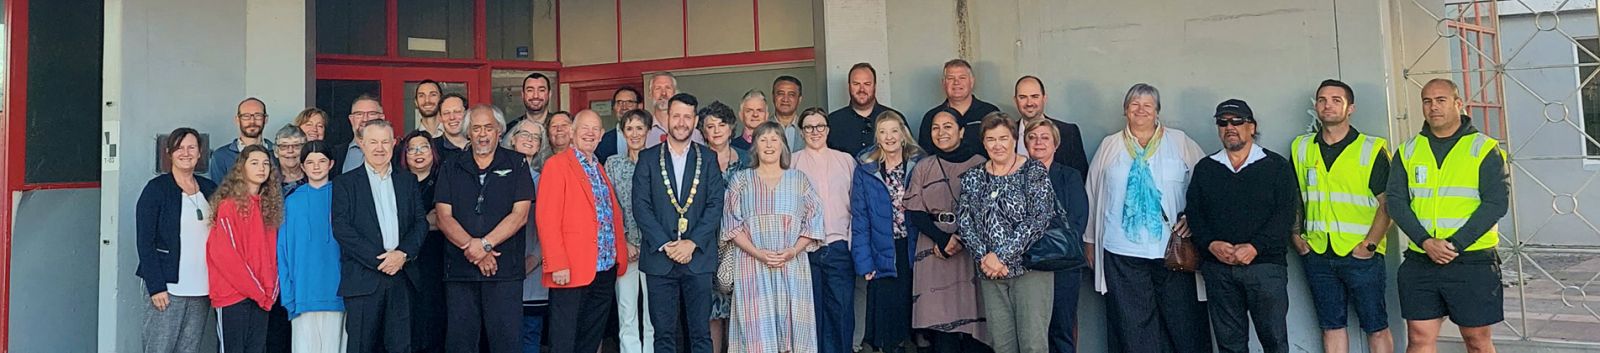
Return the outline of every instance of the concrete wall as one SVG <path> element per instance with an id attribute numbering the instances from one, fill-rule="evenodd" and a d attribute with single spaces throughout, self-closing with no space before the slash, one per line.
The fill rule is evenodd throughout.
<path id="1" fill-rule="evenodd" d="M 1162 90 L 1162 120 L 1171 127 L 1187 131 L 1209 152 L 1220 148 L 1210 117 L 1218 101 L 1236 97 L 1250 101 L 1259 118 L 1263 146 L 1286 154 L 1289 141 L 1314 121 L 1309 111 L 1318 81 L 1336 77 L 1353 85 L 1359 99 L 1353 122 L 1366 133 L 1390 136 L 1390 117 L 1412 108 L 1394 103 L 1416 99 L 1396 95 L 1403 52 L 1421 52 L 1428 41 L 1402 40 L 1400 27 L 1425 22 L 1411 1 L 1288 1 L 1248 0 L 1192 3 L 1148 0 L 1100 2 L 1054 0 L 938 1 L 896 0 L 860 1 L 822 1 L 819 59 L 828 87 L 843 87 L 849 65 L 862 60 L 878 66 L 880 100 L 908 114 L 914 124 L 920 124 L 921 113 L 942 102 L 941 63 L 957 56 L 973 63 L 978 80 L 976 95 L 1013 113 L 1012 86 L 1016 78 L 1027 73 L 1041 77 L 1051 98 L 1047 110 L 1053 116 L 1081 125 L 1087 150 L 1097 150 L 1101 138 L 1124 127 L 1120 104 L 1127 87 L 1138 82 L 1149 82 Z M 1291 276 L 1290 335 L 1295 351 L 1320 351 L 1320 338 L 1303 275 Z M 1085 290 L 1079 313 L 1081 351 L 1105 351 L 1103 297 Z M 841 89 L 828 95 L 829 108 L 843 106 L 848 100 Z M 1391 327 L 1402 328 L 1397 305 L 1390 305 Z M 1429 56 L 1417 67 L 1434 67 L 1447 62 Z M 1354 334 L 1352 346 L 1365 346 L 1364 336 Z M 1298 259 L 1291 259 L 1291 273 L 1301 273 Z M 1393 16 L 1409 16 L 1407 21 L 1390 21 Z M 1398 257 L 1389 258 L 1391 269 L 1399 264 Z M 1391 289 L 1390 303 L 1398 303 Z"/>
<path id="2" fill-rule="evenodd" d="M 128 1 L 106 1 L 106 45 L 103 117 L 107 132 L 123 144 L 119 163 L 103 167 L 100 200 L 100 241 L 98 352 L 139 352 L 140 326 L 148 299 L 135 272 L 137 261 L 134 239 L 134 204 L 143 185 L 155 175 L 156 135 L 184 125 L 211 134 L 212 149 L 230 141 L 238 131 L 233 122 L 234 104 L 247 95 L 262 97 L 269 105 L 269 132 L 284 123 L 308 102 L 309 64 L 306 54 L 308 13 L 305 0 L 154 0 Z"/>
<path id="3" fill-rule="evenodd" d="M 99 243 L 97 213 L 84 211 L 98 209 L 99 190 L 92 189 L 30 191 L 18 193 L 13 221 L 11 276 L 10 329 L 7 350 L 11 352 L 89 352 L 96 350 L 96 303 Z"/>

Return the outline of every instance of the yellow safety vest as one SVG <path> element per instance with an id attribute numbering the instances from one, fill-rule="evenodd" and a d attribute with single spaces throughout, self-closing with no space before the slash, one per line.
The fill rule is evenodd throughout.
<path id="1" fill-rule="evenodd" d="M 1498 151 L 1504 159 L 1504 152 L 1496 148 L 1498 141 L 1479 133 L 1473 133 L 1461 137 L 1440 164 L 1428 144 L 1426 137 L 1419 136 L 1406 143 L 1402 148 L 1404 166 L 1411 198 L 1410 207 L 1431 238 L 1448 239 L 1454 235 L 1480 205 L 1480 166 L 1491 151 Z M 1498 223 L 1463 251 L 1473 251 L 1494 248 L 1499 242 Z M 1412 252 L 1425 253 L 1419 244 L 1413 243 L 1408 247 Z"/>
<path id="2" fill-rule="evenodd" d="M 1304 205 L 1305 216 L 1304 235 L 1312 251 L 1321 254 L 1326 253 L 1330 247 L 1337 255 L 1346 256 L 1365 239 L 1379 208 L 1379 200 L 1372 192 L 1369 184 L 1376 158 L 1385 149 L 1386 141 L 1381 138 L 1359 134 L 1349 147 L 1336 158 L 1330 170 L 1316 143 L 1317 133 L 1298 136 L 1293 143 L 1293 156 Z M 1386 253 L 1386 239 L 1380 239 L 1377 252 Z M 1359 146 L 1359 155 L 1351 148 Z"/>

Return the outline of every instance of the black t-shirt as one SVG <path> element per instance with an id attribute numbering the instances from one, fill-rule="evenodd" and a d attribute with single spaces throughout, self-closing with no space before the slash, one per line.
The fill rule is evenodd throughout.
<path id="1" fill-rule="evenodd" d="M 826 118 L 829 125 L 829 133 L 827 137 L 827 147 L 845 152 L 853 156 L 870 146 L 875 145 L 875 119 L 885 111 L 893 111 L 893 109 L 879 104 L 875 104 L 869 116 L 861 116 L 850 106 L 846 106 L 830 113 Z"/>
<path id="2" fill-rule="evenodd" d="M 981 100 L 973 96 L 966 112 L 957 117 L 957 123 L 964 128 L 962 139 L 962 148 L 971 148 L 980 155 L 987 156 L 987 151 L 982 148 L 982 133 L 981 124 L 982 118 L 992 113 L 999 111 L 999 108 L 992 104 Z M 947 100 L 937 106 L 932 108 L 925 113 L 917 133 L 918 146 L 925 151 L 937 150 L 933 143 L 931 134 L 933 117 L 940 110 L 949 107 L 949 101 Z"/>
<path id="3" fill-rule="evenodd" d="M 1331 169 L 1339 156 L 1344 151 L 1355 141 L 1360 134 L 1355 128 L 1353 126 L 1342 140 L 1330 145 L 1325 143 L 1320 132 L 1313 138 L 1320 151 L 1326 168 Z M 1369 188 L 1374 195 L 1380 195 L 1386 191 L 1390 160 L 1386 150 L 1378 149 L 1369 178 Z"/>
<path id="4" fill-rule="evenodd" d="M 532 201 L 534 194 L 531 174 L 521 155 L 507 149 L 497 148 L 489 168 L 479 169 L 474 158 L 466 157 L 455 158 L 441 169 L 434 190 L 437 203 L 451 205 L 452 216 L 472 238 L 484 237 L 509 215 L 515 202 Z M 499 271 L 492 277 L 483 277 L 477 266 L 470 263 L 461 249 L 446 250 L 445 281 L 495 281 L 523 279 L 523 261 L 526 249 L 524 232 L 516 231 L 514 235 L 496 245 L 494 249 L 502 254 L 496 259 Z M 529 212 L 533 212 L 530 204 Z"/>

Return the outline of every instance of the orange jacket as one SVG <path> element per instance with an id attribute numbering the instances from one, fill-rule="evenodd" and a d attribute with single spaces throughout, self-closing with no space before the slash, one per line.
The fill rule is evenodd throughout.
<path id="1" fill-rule="evenodd" d="M 542 282 L 549 288 L 575 288 L 589 285 L 594 279 L 598 253 L 597 236 L 599 226 L 595 209 L 597 204 L 586 174 L 581 167 L 573 150 L 568 150 L 550 157 L 546 162 L 539 181 L 535 204 L 535 219 L 544 262 Z M 596 167 L 601 177 L 614 194 L 603 196 L 609 198 L 613 214 L 613 235 L 616 258 L 616 273 L 619 277 L 626 272 L 628 255 L 624 234 L 623 211 L 615 197 L 611 182 L 597 161 Z M 555 284 L 552 275 L 560 270 L 570 270 L 570 280 L 565 286 Z"/>

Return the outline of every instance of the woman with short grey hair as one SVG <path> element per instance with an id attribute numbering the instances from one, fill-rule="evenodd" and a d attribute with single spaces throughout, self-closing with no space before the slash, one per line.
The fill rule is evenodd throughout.
<path id="1" fill-rule="evenodd" d="M 306 183 L 306 178 L 301 166 L 299 155 L 302 147 L 307 141 L 307 136 L 299 127 L 293 124 L 287 124 L 276 132 L 275 139 L 276 143 L 274 152 L 282 182 L 283 195 L 287 196 L 299 186 Z"/>
<path id="2" fill-rule="evenodd" d="M 1086 184 L 1090 214 L 1084 233 L 1085 251 L 1094 270 L 1096 291 L 1106 295 L 1112 350 L 1126 352 L 1212 352 L 1206 306 L 1201 301 L 1203 288 L 1197 288 L 1197 276 L 1189 272 L 1169 270 L 1165 264 L 1165 251 L 1171 237 L 1189 237 L 1186 222 L 1180 211 L 1185 208 L 1185 194 L 1193 165 L 1206 154 L 1182 131 L 1164 126 L 1159 119 L 1160 92 L 1151 85 L 1140 83 L 1129 88 L 1123 103 L 1126 128 L 1103 139 L 1090 167 Z"/>

